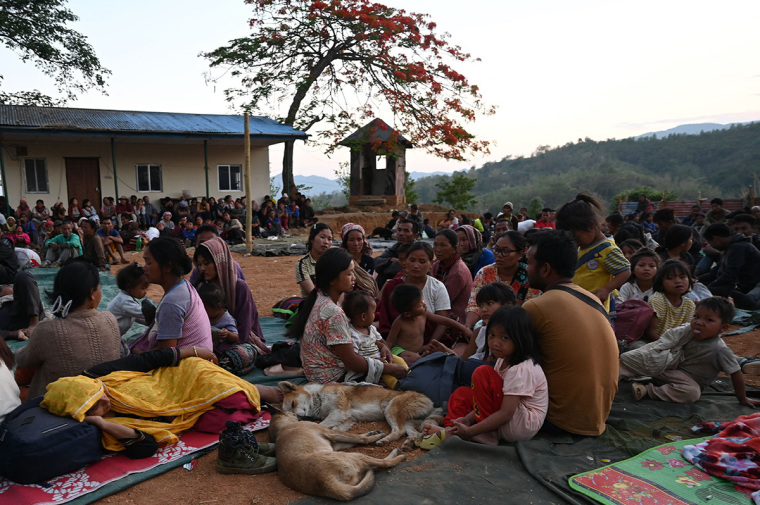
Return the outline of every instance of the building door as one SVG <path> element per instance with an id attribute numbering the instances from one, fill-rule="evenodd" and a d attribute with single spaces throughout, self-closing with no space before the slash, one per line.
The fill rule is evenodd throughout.
<path id="1" fill-rule="evenodd" d="M 68 201 L 64 203 L 68 210 L 70 199 L 76 197 L 81 205 L 84 199 L 91 199 L 96 209 L 100 209 L 101 203 L 100 177 L 99 170 L 99 158 L 66 158 L 65 161 L 68 191 Z"/>

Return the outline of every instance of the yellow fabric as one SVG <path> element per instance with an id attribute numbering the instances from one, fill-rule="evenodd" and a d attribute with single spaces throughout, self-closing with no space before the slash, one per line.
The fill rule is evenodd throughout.
<path id="1" fill-rule="evenodd" d="M 395 389 L 398 379 L 389 374 L 382 374 L 382 379 L 385 383 L 390 389 Z M 406 362 L 399 356 L 394 355 L 392 361 L 394 364 L 398 364 L 403 366 L 407 371 L 409 367 Z"/>
<path id="2" fill-rule="evenodd" d="M 59 416 L 70 416 L 80 422 L 84 420 L 86 412 L 100 399 L 103 393 L 103 383 L 99 380 L 81 376 L 75 377 L 65 377 L 55 381 L 47 386 L 47 391 L 41 404 L 42 407 Z"/>
<path id="3" fill-rule="evenodd" d="M 208 361 L 198 358 L 182 359 L 178 367 L 163 367 L 148 373 L 121 371 L 115 372 L 100 378 L 111 403 L 111 409 L 115 416 L 106 420 L 151 434 L 159 443 L 176 444 L 178 434 L 191 428 L 202 414 L 212 409 L 215 403 L 238 392 L 243 392 L 253 408 L 260 409 L 260 397 L 256 387 Z M 54 413 L 74 417 L 78 412 L 87 411 L 93 404 L 90 383 L 94 380 L 83 376 L 78 376 L 59 380 L 49 386 L 43 405 Z M 103 444 L 106 449 L 117 451 L 124 448 L 113 436 L 103 433 Z M 171 423 L 127 417 L 118 417 L 118 413 L 132 414 L 143 417 L 172 417 Z M 62 398 L 60 392 L 65 392 L 66 399 Z"/>

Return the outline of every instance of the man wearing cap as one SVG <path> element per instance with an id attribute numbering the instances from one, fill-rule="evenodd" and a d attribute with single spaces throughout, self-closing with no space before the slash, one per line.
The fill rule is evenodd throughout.
<path id="1" fill-rule="evenodd" d="M 121 216 L 127 215 L 131 221 L 136 221 L 136 218 L 134 214 L 134 209 L 126 196 L 119 197 L 119 202 L 116 206 L 115 210 L 118 218 L 120 221 Z"/>
<path id="2" fill-rule="evenodd" d="M 512 230 L 518 230 L 518 226 L 519 222 L 518 218 L 513 214 L 513 210 L 514 206 L 510 201 L 504 203 L 502 213 L 500 217 L 507 219 L 510 223 Z"/>

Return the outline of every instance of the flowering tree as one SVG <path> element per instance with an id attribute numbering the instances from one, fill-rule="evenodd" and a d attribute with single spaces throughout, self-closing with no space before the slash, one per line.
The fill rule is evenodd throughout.
<path id="1" fill-rule="evenodd" d="M 336 142 L 384 109 L 390 109 L 394 115 L 395 125 L 415 145 L 446 159 L 462 160 L 471 152 L 487 152 L 489 142 L 477 139 L 463 127 L 463 123 L 473 121 L 478 114 L 491 114 L 493 110 L 483 104 L 478 88 L 450 66 L 449 62 L 471 61 L 471 56 L 448 42 L 449 34 L 437 35 L 435 23 L 429 21 L 427 15 L 412 13 L 364 0 L 245 0 L 253 6 L 254 18 L 249 21 L 253 32 L 249 37 L 232 40 L 226 45 L 204 55 L 213 67 L 228 68 L 232 75 L 241 78 L 241 87 L 224 91 L 230 102 L 242 102 L 246 110 L 275 116 L 283 123 L 305 131 L 322 122 L 331 124 L 316 133 L 316 137 L 329 145 L 328 152 L 334 149 Z M 286 144 L 283 162 L 283 186 L 292 191 L 293 144 Z M 288 103 L 285 115 L 277 114 L 282 103 Z"/>

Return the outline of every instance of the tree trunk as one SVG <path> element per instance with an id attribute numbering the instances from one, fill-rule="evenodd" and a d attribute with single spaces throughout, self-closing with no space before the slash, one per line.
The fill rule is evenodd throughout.
<path id="1" fill-rule="evenodd" d="M 294 195 L 295 187 L 293 176 L 293 165 L 294 145 L 294 141 L 290 140 L 291 141 L 285 141 L 284 146 L 282 169 L 282 173 L 283 191 L 286 191 L 288 195 Z M 272 195 L 272 198 L 277 201 L 279 195 Z"/>

